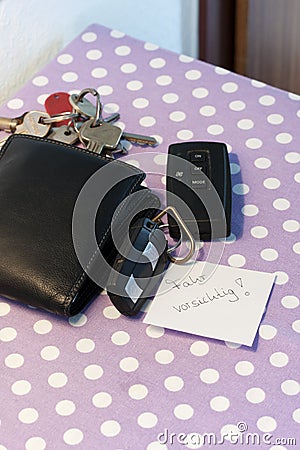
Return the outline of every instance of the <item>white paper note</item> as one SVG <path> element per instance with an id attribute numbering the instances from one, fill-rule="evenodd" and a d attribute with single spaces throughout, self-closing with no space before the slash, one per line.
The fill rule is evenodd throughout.
<path id="1" fill-rule="evenodd" d="M 275 274 L 218 265 L 210 277 L 211 271 L 207 262 L 195 262 L 189 271 L 186 266 L 173 265 L 168 269 L 144 319 L 144 323 L 150 324 L 184 332 L 227 341 L 248 346 L 252 346 L 256 334 L 268 300 L 275 278 Z"/>

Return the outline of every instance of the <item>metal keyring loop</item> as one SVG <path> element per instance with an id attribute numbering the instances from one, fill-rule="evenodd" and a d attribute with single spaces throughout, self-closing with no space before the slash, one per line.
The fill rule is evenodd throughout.
<path id="1" fill-rule="evenodd" d="M 49 124 L 58 123 L 65 120 L 71 119 L 77 119 L 79 116 L 79 114 L 74 112 L 61 112 L 63 113 L 56 114 L 49 117 L 50 118 L 45 117 L 41 117 L 40 121 L 44 124 Z"/>
<path id="2" fill-rule="evenodd" d="M 102 105 L 100 95 L 96 89 L 92 88 L 85 88 L 79 93 L 77 98 L 76 99 L 76 104 L 77 104 L 89 93 L 96 97 L 97 97 L 96 108 L 96 114 L 93 121 L 92 126 L 93 127 L 95 127 L 99 125 L 102 121 Z"/>

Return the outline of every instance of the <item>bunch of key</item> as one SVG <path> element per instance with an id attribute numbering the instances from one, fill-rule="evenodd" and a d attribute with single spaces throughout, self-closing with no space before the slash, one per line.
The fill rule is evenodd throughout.
<path id="1" fill-rule="evenodd" d="M 94 88 L 87 88 L 82 90 L 79 94 L 70 94 L 62 92 L 51 94 L 45 101 L 45 111 L 29 111 L 16 118 L 12 118 L 0 117 L 0 130 L 8 133 L 25 134 L 43 138 L 45 137 L 68 144 L 75 144 L 80 141 L 89 150 L 108 157 L 114 158 L 114 154 L 118 152 L 125 155 L 128 151 L 122 141 L 126 141 L 144 146 L 156 146 L 158 143 L 155 137 L 125 132 L 115 124 L 120 118 L 120 113 L 114 113 L 104 118 L 103 115 L 103 107 L 99 93 Z M 96 99 L 96 105 L 86 98 L 87 94 L 92 94 Z M 8 136 L 0 140 L 0 149 L 5 142 Z"/>

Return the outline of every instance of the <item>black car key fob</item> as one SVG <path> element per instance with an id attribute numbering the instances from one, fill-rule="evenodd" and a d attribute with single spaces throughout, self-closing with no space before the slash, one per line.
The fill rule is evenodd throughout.
<path id="1" fill-rule="evenodd" d="M 124 240 L 113 265 L 113 270 L 110 276 L 106 287 L 109 298 L 117 309 L 123 314 L 129 316 L 136 315 L 140 310 L 148 298 L 154 295 L 154 291 L 158 284 L 161 276 L 169 261 L 167 254 L 168 244 L 164 232 L 159 228 L 159 224 L 147 218 L 141 219 L 130 229 L 130 241 Z"/>
<path id="2" fill-rule="evenodd" d="M 192 233 L 195 240 L 201 240 L 206 241 L 229 236 L 231 231 L 231 177 L 227 147 L 224 143 L 212 142 L 185 142 L 170 145 L 168 151 L 167 174 L 167 205 L 175 207 Z M 169 213 L 168 218 L 170 236 L 176 239 L 180 238 L 181 232 L 177 223 Z"/>

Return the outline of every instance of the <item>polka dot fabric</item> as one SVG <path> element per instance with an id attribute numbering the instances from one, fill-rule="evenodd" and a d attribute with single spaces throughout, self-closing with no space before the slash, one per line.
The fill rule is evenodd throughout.
<path id="1" fill-rule="evenodd" d="M 105 106 L 104 113 L 120 111 L 122 128 L 137 133 L 152 134 L 161 143 L 155 150 L 126 144 L 130 154 L 124 159 L 149 173 L 145 184 L 162 192 L 165 188 L 165 168 L 168 145 L 175 142 L 194 140 L 213 140 L 226 142 L 229 148 L 233 189 L 233 214 L 232 235 L 227 240 L 221 262 L 227 265 L 277 273 L 277 279 L 264 317 L 252 348 L 198 337 L 143 324 L 141 318 L 131 319 L 121 316 L 103 293 L 86 311 L 68 321 L 5 299 L 0 300 L 1 409 L 0 414 L 0 450 L 80 449 L 167 450 L 182 448 L 179 435 L 184 432 L 186 448 L 203 448 L 202 433 L 214 433 L 228 441 L 224 448 L 230 448 L 230 434 L 257 433 L 262 441 L 265 433 L 272 435 L 268 445 L 262 443 L 259 448 L 287 450 L 291 448 L 284 439 L 299 436 L 300 413 L 299 396 L 299 264 L 300 246 L 299 227 L 300 137 L 299 133 L 300 107 L 299 97 L 190 58 L 163 50 L 152 44 L 142 42 L 98 25 L 92 25 L 81 34 L 1 108 L 1 116 L 17 116 L 30 109 L 42 109 L 46 96 L 55 91 L 79 92 L 84 87 L 98 88 Z"/>

